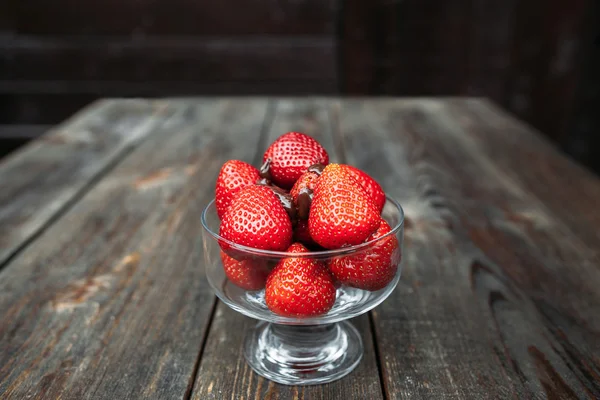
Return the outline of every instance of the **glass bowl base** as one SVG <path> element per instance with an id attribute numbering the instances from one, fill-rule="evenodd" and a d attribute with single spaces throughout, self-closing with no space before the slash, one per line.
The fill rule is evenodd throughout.
<path id="1" fill-rule="evenodd" d="M 308 385 L 325 383 L 334 381 L 348 374 L 359 364 L 363 354 L 363 346 L 360 334 L 353 325 L 344 321 L 330 324 L 306 326 L 300 325 L 283 325 L 264 322 L 259 323 L 247 334 L 244 345 L 244 354 L 247 361 L 254 371 L 265 378 L 281 384 L 290 385 Z"/>

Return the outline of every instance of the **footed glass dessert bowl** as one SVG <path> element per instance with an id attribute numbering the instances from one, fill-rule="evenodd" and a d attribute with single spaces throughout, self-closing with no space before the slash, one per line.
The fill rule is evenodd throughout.
<path id="1" fill-rule="evenodd" d="M 387 197 L 381 216 L 389 225 L 391 230 L 378 238 L 358 245 L 332 250 L 301 252 L 268 251 L 240 245 L 227 240 L 219 235 L 220 221 L 214 199 L 207 205 L 202 214 L 203 240 L 207 280 L 220 300 L 236 311 L 260 321 L 247 335 L 244 346 L 244 355 L 249 365 L 260 375 L 278 383 L 292 385 L 307 385 L 331 382 L 348 374 L 359 364 L 363 354 L 363 345 L 359 332 L 347 320 L 369 311 L 385 300 L 395 288 L 400 278 L 402 253 L 404 215 L 401 206 L 393 199 Z M 335 300 L 332 307 L 322 315 L 297 317 L 282 316 L 271 311 L 267 304 L 264 285 L 273 269 L 282 263 L 291 261 L 300 265 L 304 262 L 317 263 L 331 270 L 343 264 L 346 272 L 344 282 L 335 281 Z M 362 267 L 366 263 L 381 264 L 383 256 L 388 264 L 384 276 L 366 276 Z M 353 282 L 364 282 L 369 280 L 373 283 L 366 289 L 357 288 Z M 287 276 L 291 280 L 304 278 L 300 275 L 296 278 Z"/>

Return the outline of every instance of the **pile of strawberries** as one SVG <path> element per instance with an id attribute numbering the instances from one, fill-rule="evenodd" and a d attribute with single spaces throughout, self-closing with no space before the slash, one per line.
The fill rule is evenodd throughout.
<path id="1" fill-rule="evenodd" d="M 228 160 L 221 168 L 216 184 L 216 209 L 221 221 L 219 235 L 230 242 L 258 249 L 302 253 L 357 245 L 380 238 L 392 230 L 381 215 L 386 199 L 381 186 L 363 171 L 346 164 L 329 164 L 329 157 L 325 149 L 312 137 L 298 132 L 289 132 L 276 139 L 265 152 L 261 169 L 239 160 Z M 221 242 L 221 257 L 226 275 L 231 282 L 246 290 L 265 290 L 265 301 L 270 310 L 278 315 L 298 317 L 319 315 L 328 312 L 335 303 L 337 285 L 342 284 L 365 290 L 374 291 L 385 288 L 395 276 L 400 255 L 396 236 L 390 235 L 361 251 L 324 260 L 304 256 L 281 259 L 275 266 L 261 258 L 251 257 L 235 251 L 225 242 Z"/>

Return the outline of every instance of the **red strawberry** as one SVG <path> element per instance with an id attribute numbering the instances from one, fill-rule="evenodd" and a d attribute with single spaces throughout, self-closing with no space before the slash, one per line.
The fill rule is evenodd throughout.
<path id="1" fill-rule="evenodd" d="M 319 163 L 327 166 L 329 159 L 327 152 L 316 140 L 309 136 L 298 132 L 288 132 L 274 141 L 266 151 L 263 156 L 263 163 L 270 159 L 270 164 L 269 175 L 271 180 L 279 186 L 286 189 L 291 188 L 299 177 L 304 173 L 309 166 Z"/>
<path id="2" fill-rule="evenodd" d="M 293 239 L 295 241 L 300 242 L 307 246 L 311 247 L 316 244 L 310 235 L 308 224 L 308 220 L 298 220 L 297 224 L 294 228 L 294 232 Z"/>
<path id="3" fill-rule="evenodd" d="M 290 191 L 290 196 L 291 194 L 294 203 L 298 209 L 298 218 L 304 220 L 308 219 L 310 205 L 312 200 L 314 190 L 319 174 L 313 171 L 305 171 L 296 182 Z"/>
<path id="4" fill-rule="evenodd" d="M 269 272 L 265 261 L 249 259 L 239 261 L 231 257 L 222 251 L 221 252 L 221 258 L 226 276 L 231 282 L 240 287 L 247 290 L 261 290 L 265 285 Z"/>
<path id="5" fill-rule="evenodd" d="M 234 195 L 245 187 L 252 185 L 259 179 L 259 171 L 253 166 L 245 162 L 237 160 L 229 160 L 222 166 L 216 181 L 216 207 L 219 218 L 221 218 L 229 206 Z"/>
<path id="6" fill-rule="evenodd" d="M 304 317 L 320 315 L 326 313 L 333 307 L 336 297 L 336 290 L 331 276 L 323 263 L 309 258 L 285 258 L 280 261 L 267 279 L 265 294 L 265 301 L 271 311 L 282 316 L 295 317 Z M 304 253 L 309 251 L 300 243 L 293 243 L 287 252 L 296 253 Z"/>
<path id="7" fill-rule="evenodd" d="M 281 251 L 285 250 L 291 244 L 292 234 L 292 224 L 286 212 L 276 194 L 269 187 L 258 185 L 253 185 L 240 190 L 233 198 L 229 207 L 223 215 L 220 227 L 220 236 L 235 243 L 259 249 Z"/>
<path id="8" fill-rule="evenodd" d="M 315 189 L 309 216 L 309 227 L 310 235 L 316 243 L 328 249 L 335 249 L 345 246 L 361 244 L 373 233 L 377 230 L 380 224 L 380 218 L 379 211 L 369 195 L 362 187 L 347 171 L 338 164 L 330 164 L 323 171 L 317 182 Z"/>
<path id="9" fill-rule="evenodd" d="M 350 165 L 341 165 L 366 191 L 372 198 L 380 213 L 381 213 L 386 201 L 386 195 L 381 187 L 374 179 L 364 172 Z"/>
<path id="10" fill-rule="evenodd" d="M 396 273 L 400 255 L 400 251 L 397 239 L 395 235 L 390 235 L 385 238 L 374 243 L 366 249 L 354 255 L 342 256 L 332 259 L 329 263 L 329 268 L 334 277 L 339 281 L 347 285 L 361 289 L 372 291 L 380 290 L 389 284 L 393 279 Z M 381 237 L 392 230 L 385 220 L 381 219 L 381 223 L 379 229 L 372 235 L 368 239 L 368 241 L 375 240 Z"/>

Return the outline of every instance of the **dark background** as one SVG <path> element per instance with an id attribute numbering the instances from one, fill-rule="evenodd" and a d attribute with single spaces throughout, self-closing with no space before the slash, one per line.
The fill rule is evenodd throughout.
<path id="1" fill-rule="evenodd" d="M 572 157 L 600 173 L 600 42 L 600 6 L 596 0 L 402 0 L 227 0 L 211 1 L 189 0 L 0 0 L 0 155 L 38 135 L 98 97 L 204 95 L 298 95 L 311 94 L 334 95 L 455 96 L 487 96 L 545 134 Z"/>

